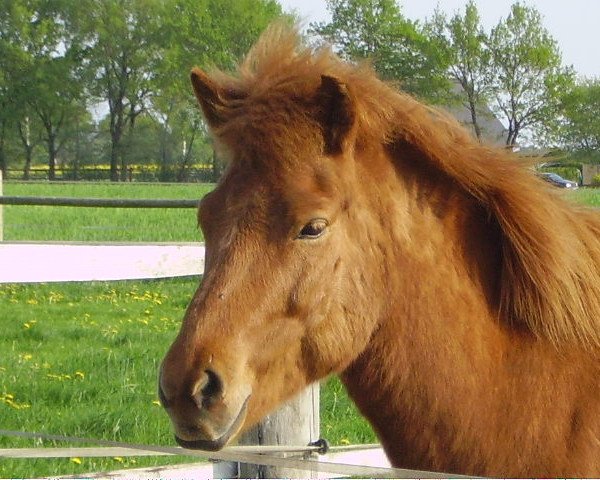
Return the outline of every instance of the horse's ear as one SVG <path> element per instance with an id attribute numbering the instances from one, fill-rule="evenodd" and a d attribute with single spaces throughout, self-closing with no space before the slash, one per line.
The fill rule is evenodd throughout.
<path id="1" fill-rule="evenodd" d="M 191 81 L 194 91 L 207 121 L 211 127 L 218 127 L 224 120 L 224 114 L 226 107 L 226 101 L 223 89 L 206 74 L 205 72 L 198 68 L 193 68 L 191 72 Z"/>
<path id="2" fill-rule="evenodd" d="M 325 139 L 326 154 L 335 154 L 340 153 L 343 149 L 345 141 L 355 121 L 355 116 L 354 105 L 348 91 L 346 85 L 335 78 L 327 75 L 322 75 L 321 82 L 317 95 L 317 100 L 319 109 L 322 113 L 321 121 L 322 121 Z"/>

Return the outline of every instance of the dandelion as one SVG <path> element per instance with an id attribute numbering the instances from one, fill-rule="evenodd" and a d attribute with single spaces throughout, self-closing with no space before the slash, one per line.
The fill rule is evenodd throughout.
<path id="1" fill-rule="evenodd" d="M 57 303 L 64 299 L 64 295 L 60 293 L 56 292 L 50 291 L 48 295 L 48 302 L 51 303 Z"/>
<path id="2" fill-rule="evenodd" d="M 85 375 L 84 373 L 80 371 L 76 371 L 74 374 L 74 377 L 77 379 L 81 379 L 82 381 L 85 377 Z"/>
<path id="3" fill-rule="evenodd" d="M 14 409 L 18 410 L 27 409 L 31 407 L 31 405 L 26 403 L 20 403 L 16 401 L 14 395 L 9 393 L 0 394 L 0 402 Z"/>
<path id="4" fill-rule="evenodd" d="M 113 461 L 114 460 L 120 463 L 124 463 L 124 458 L 122 457 L 113 457 Z"/>
<path id="5" fill-rule="evenodd" d="M 112 337 L 116 336 L 119 332 L 117 328 L 112 326 L 110 326 L 108 327 L 103 329 L 102 332 L 103 336 L 106 337 Z"/>
<path id="6" fill-rule="evenodd" d="M 78 464 L 76 465 L 81 465 L 82 463 L 82 462 L 81 458 L 77 457 L 73 457 L 69 460 L 73 463 Z"/>
<path id="7" fill-rule="evenodd" d="M 154 400 L 153 399 L 152 404 L 157 406 L 161 406 L 161 404 L 159 400 Z"/>

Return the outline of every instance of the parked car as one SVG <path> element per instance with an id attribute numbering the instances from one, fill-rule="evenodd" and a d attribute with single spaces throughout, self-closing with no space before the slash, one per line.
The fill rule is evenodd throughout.
<path id="1" fill-rule="evenodd" d="M 543 179 L 551 184 L 560 188 L 567 188 L 574 189 L 578 188 L 577 182 L 565 179 L 559 175 L 555 173 L 539 173 L 538 175 Z"/>

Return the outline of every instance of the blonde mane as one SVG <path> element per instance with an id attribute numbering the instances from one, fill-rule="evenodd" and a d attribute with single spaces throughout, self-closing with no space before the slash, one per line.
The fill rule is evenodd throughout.
<path id="1" fill-rule="evenodd" d="M 418 150 L 426 162 L 454 180 L 461 189 L 487 210 L 500 229 L 502 258 L 499 278 L 500 314 L 504 321 L 523 325 L 540 338 L 548 338 L 554 345 L 575 344 L 594 349 L 600 348 L 600 219 L 597 214 L 571 205 L 552 192 L 540 181 L 514 156 L 504 151 L 479 144 L 455 121 L 379 80 L 368 66 L 343 62 L 327 48 L 314 49 L 304 46 L 296 29 L 280 24 L 276 24 L 265 32 L 240 66 L 236 75 L 214 73 L 239 102 L 252 102 L 253 98 L 271 90 L 284 99 L 311 98 L 322 75 L 332 76 L 344 84 L 355 104 L 358 142 L 408 143 Z"/>

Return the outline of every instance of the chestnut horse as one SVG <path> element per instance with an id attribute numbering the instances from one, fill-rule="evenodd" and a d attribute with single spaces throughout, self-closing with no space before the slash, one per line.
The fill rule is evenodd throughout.
<path id="1" fill-rule="evenodd" d="M 553 192 L 512 154 L 479 144 L 453 120 L 377 79 L 368 66 L 345 63 L 328 50 L 303 47 L 296 30 L 278 25 L 266 31 L 234 75 L 193 69 L 192 85 L 216 143 L 228 161 L 228 169 L 214 191 L 201 200 L 198 217 L 207 242 L 205 275 L 187 310 L 180 331 L 160 367 L 160 395 L 181 446 L 217 450 L 310 383 L 338 373 L 355 403 L 373 426 L 393 466 L 499 477 L 600 476 L 600 220 L 595 214 L 573 206 Z"/>

